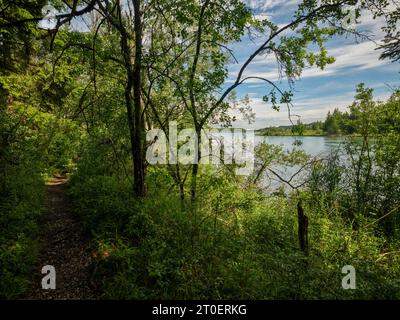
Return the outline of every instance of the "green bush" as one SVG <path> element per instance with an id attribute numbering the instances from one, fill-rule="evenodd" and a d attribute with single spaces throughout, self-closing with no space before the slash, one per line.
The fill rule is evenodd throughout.
<path id="1" fill-rule="evenodd" d="M 30 168 L 19 167 L 15 167 L 6 171 L 8 175 L 5 183 L 7 191 L 0 195 L 0 223 L 2 231 L 0 237 L 0 264 L 1 268 L 0 277 L 0 298 L 12 299 L 24 296 L 31 288 L 31 281 L 33 273 L 33 267 L 36 261 L 37 254 L 39 249 L 37 239 L 38 235 L 37 220 L 40 214 L 42 206 L 43 190 L 43 183 L 41 177 Z"/>
<path id="2" fill-rule="evenodd" d="M 129 181 L 115 177 L 93 176 L 74 180 L 71 190 L 76 202 L 77 211 L 81 213 L 86 225 L 95 235 L 97 261 L 96 266 L 96 276 L 103 280 L 104 297 L 114 299 L 347 299 L 396 298 L 400 269 L 391 264 L 397 260 L 396 255 L 381 255 L 388 251 L 390 244 L 374 234 L 374 230 L 369 227 L 355 231 L 341 215 L 326 207 L 307 205 L 305 209 L 310 221 L 310 253 L 307 258 L 299 249 L 297 235 L 296 199 L 260 195 L 256 188 L 242 189 L 241 184 L 229 175 L 221 174 L 208 175 L 204 173 L 200 176 L 198 202 L 195 207 L 187 199 L 182 205 L 177 189 L 164 169 L 150 169 L 148 180 L 150 193 L 145 199 L 138 200 L 131 196 Z M 344 265 L 353 265 L 357 272 L 357 290 L 343 290 L 341 284 L 344 275 L 340 272 Z M 313 196 L 306 193 L 301 195 L 305 199 Z M 171 188 L 167 189 L 160 186 L 171 184 Z"/>

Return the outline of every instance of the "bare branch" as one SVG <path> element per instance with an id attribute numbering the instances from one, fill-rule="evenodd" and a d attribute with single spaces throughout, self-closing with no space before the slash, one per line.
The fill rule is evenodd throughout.
<path id="1" fill-rule="evenodd" d="M 55 19 L 57 19 L 57 29 L 62 25 L 70 21 L 75 17 L 81 16 L 93 10 L 98 0 L 91 0 L 88 5 L 84 8 L 80 10 L 76 10 L 76 5 L 74 5 L 71 9 L 73 10 L 69 13 L 57 15 L 56 15 Z M 29 18 L 16 21 L 11 21 L 6 23 L 0 24 L 0 29 L 3 28 L 9 28 L 21 26 L 27 23 L 34 22 L 38 22 L 44 19 L 42 15 L 41 17 Z"/>

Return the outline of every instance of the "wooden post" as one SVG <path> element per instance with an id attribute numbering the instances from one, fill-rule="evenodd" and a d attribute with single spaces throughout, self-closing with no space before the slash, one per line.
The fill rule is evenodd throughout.
<path id="1" fill-rule="evenodd" d="M 300 199 L 297 206 L 298 220 L 298 230 L 299 244 L 301 249 L 306 256 L 307 256 L 309 252 L 308 235 L 308 217 L 304 214 L 304 210 L 302 206 L 302 202 Z"/>

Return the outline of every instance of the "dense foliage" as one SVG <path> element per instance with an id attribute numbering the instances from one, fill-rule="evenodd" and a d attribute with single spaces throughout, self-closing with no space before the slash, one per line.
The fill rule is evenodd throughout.
<path id="1" fill-rule="evenodd" d="M 272 136 L 299 135 L 317 135 L 352 135 L 359 136 L 363 133 L 359 123 L 364 115 L 356 104 L 348 107 L 348 111 L 341 112 L 337 107 L 331 112 L 329 111 L 325 120 L 306 124 L 300 122 L 294 125 L 290 126 L 272 127 L 259 130 L 259 134 Z M 374 120 L 374 133 L 380 134 L 384 134 L 388 132 L 399 132 L 398 122 L 399 108 L 397 102 L 399 94 L 396 90 L 389 102 L 378 102 L 376 106 L 369 113 L 369 117 Z"/>
<path id="2" fill-rule="evenodd" d="M 188 164 L 151 165 L 145 160 L 146 148 L 157 140 L 146 141 L 146 130 L 159 127 L 168 137 L 170 121 L 176 123 L 179 129 L 193 127 L 199 139 L 203 130 L 217 123 L 229 126 L 233 120 L 229 110 L 236 107 L 249 118 L 253 116 L 248 98 L 238 100 L 234 90 L 251 77 L 242 77 L 247 67 L 256 56 L 275 57 L 281 73 L 292 87 L 305 69 L 313 65 L 321 69 L 334 62 L 324 45 L 329 38 L 349 33 L 341 27 L 348 15 L 340 8 L 358 1 L 302 1 L 287 26 L 278 25 L 266 18 L 260 22 L 242 0 L 212 1 L 183 0 L 129 1 L 127 5 L 119 1 L 50 1 L 60 12 L 54 30 L 41 30 L 36 26 L 42 17 L 41 8 L 47 3 L 39 1 L 0 1 L 0 298 L 24 298 L 31 288 L 32 272 L 41 248 L 38 219 L 44 208 L 45 181 L 55 173 L 67 175 L 70 179 L 68 190 L 76 213 L 91 237 L 94 276 L 101 284 L 101 297 L 116 299 L 387 299 L 400 298 L 399 230 L 400 192 L 400 94 L 395 90 L 388 101 L 375 102 L 372 90 L 359 84 L 354 102 L 347 112 L 333 111 L 324 122 L 307 125 L 299 123 L 293 128 L 295 134 L 346 134 L 358 137 L 348 139 L 339 153 L 324 159 L 313 159 L 295 146 L 292 151 L 264 144 L 257 145 L 255 170 L 248 178 L 233 175 L 235 165 L 223 164 L 219 166 Z M 246 60 L 236 78 L 226 86 L 228 75 L 227 65 L 234 59 L 229 45 L 240 40 L 247 32 L 264 40 L 259 48 Z M 267 85 L 263 100 L 277 110 L 284 106 L 291 107 L 293 92 L 281 90 L 278 85 L 268 79 L 258 79 Z M 341 269 L 346 265 L 353 265 L 357 272 L 357 290 L 343 290 Z M 282 178 L 272 169 L 277 165 L 302 168 L 295 180 Z M 271 174 L 285 185 L 275 191 L 265 183 Z M 199 147 L 194 156 L 199 159 L 203 156 Z M 373 1 L 360 1 L 364 8 Z M 84 20 L 76 28 L 76 17 Z M 389 24 L 389 36 L 396 28 Z M 292 128 L 274 131 L 284 134 Z"/>

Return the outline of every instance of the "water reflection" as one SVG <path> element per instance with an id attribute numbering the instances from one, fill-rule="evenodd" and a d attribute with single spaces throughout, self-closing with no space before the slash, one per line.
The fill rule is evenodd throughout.
<path id="1" fill-rule="evenodd" d="M 313 158 L 322 158 L 326 157 L 333 152 L 340 149 L 345 139 L 342 137 L 310 136 L 305 137 L 283 136 L 255 136 L 255 146 L 263 142 L 270 144 L 278 145 L 282 147 L 284 151 L 302 150 Z M 284 187 L 287 191 L 290 187 L 281 181 L 277 176 L 270 172 L 267 172 L 263 177 L 260 184 L 267 190 L 275 190 L 280 187 Z M 276 165 L 271 167 L 271 169 L 284 179 L 287 180 L 300 170 L 301 166 L 288 166 Z M 298 186 L 302 184 L 308 174 L 307 170 L 297 175 L 295 179 L 292 181 L 294 186 Z"/>

